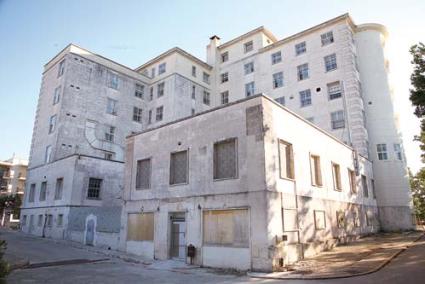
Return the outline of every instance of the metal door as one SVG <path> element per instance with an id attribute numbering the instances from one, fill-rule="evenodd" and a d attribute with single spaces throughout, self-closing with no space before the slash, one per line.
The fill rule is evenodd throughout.
<path id="1" fill-rule="evenodd" d="M 94 226 L 95 224 L 93 219 L 91 219 L 87 221 L 86 232 L 86 239 L 85 241 L 86 245 L 90 245 L 93 246 L 94 236 Z"/>
<path id="2" fill-rule="evenodd" d="M 172 258 L 176 258 L 183 259 L 186 257 L 186 241 L 185 237 L 186 231 L 186 226 L 185 219 L 183 218 L 172 218 L 171 221 L 171 242 L 170 255 Z"/>

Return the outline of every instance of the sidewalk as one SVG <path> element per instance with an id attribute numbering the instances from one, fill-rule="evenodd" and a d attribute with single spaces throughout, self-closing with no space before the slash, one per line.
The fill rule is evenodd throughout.
<path id="1" fill-rule="evenodd" d="M 350 243 L 347 245 L 338 246 L 330 251 L 323 252 L 314 257 L 303 260 L 288 268 L 291 271 L 268 273 L 248 273 L 248 275 L 254 278 L 279 279 L 324 279 L 343 278 L 363 275 L 371 273 L 380 269 L 414 242 L 424 237 L 424 232 L 407 232 L 403 233 L 383 233 L 363 238 L 355 242 Z"/>

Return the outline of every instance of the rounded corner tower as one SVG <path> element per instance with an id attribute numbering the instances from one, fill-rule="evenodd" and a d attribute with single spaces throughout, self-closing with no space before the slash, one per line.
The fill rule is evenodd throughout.
<path id="1" fill-rule="evenodd" d="M 395 115 L 393 100 L 388 80 L 388 62 L 385 56 L 385 43 L 388 33 L 385 25 L 371 24 L 356 25 L 354 38 L 357 52 L 357 60 L 360 76 L 362 93 L 366 117 L 366 121 L 369 137 L 369 157 L 373 163 L 376 196 L 379 209 L 379 215 L 382 231 L 406 230 L 414 228 L 412 211 L 413 207 L 407 167 L 402 145 L 402 136 Z"/>

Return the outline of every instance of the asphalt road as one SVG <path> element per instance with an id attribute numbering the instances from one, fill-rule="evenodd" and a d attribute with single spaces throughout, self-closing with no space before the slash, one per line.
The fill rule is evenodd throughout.
<path id="1" fill-rule="evenodd" d="M 365 276 L 340 279 L 324 280 L 277 280 L 257 279 L 229 274 L 222 274 L 206 269 L 189 269 L 183 266 L 179 266 L 177 262 L 156 262 L 150 265 L 139 264 L 128 262 L 115 258 L 105 261 L 80 264 L 73 264 L 17 270 L 13 271 L 7 278 L 7 283 L 135 283 L 183 283 L 187 284 L 196 283 L 307 283 L 315 284 L 320 283 L 383 283 L 387 284 L 396 283 L 425 283 L 425 236 L 401 254 L 381 270 Z M 94 260 L 106 257 L 99 254 L 55 243 L 49 240 L 35 239 L 20 233 L 11 233 L 0 231 L 0 238 L 5 238 L 8 242 L 9 253 L 13 253 L 15 259 L 28 259 L 32 262 L 44 262 L 78 259 Z"/>

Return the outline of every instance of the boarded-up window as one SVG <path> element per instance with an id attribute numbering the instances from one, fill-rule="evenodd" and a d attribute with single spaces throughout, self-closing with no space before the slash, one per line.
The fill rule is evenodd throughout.
<path id="1" fill-rule="evenodd" d="M 248 209 L 238 209 L 236 210 L 214 210 L 204 211 L 203 216 L 203 237 L 205 245 L 229 246 L 234 247 L 249 247 L 249 230 Z"/>
<path id="2" fill-rule="evenodd" d="M 154 237 L 154 213 L 128 213 L 127 232 L 127 240 L 132 241 L 153 241 Z"/>
<path id="3" fill-rule="evenodd" d="M 237 148 L 236 139 L 232 138 L 227 140 L 221 141 L 214 144 L 214 179 L 237 178 Z"/>
<path id="4" fill-rule="evenodd" d="M 311 155 L 310 158 L 311 171 L 311 175 L 312 185 L 317 186 L 321 186 L 323 185 L 322 180 L 321 169 L 320 160 L 320 156 L 315 155 Z"/>
<path id="5" fill-rule="evenodd" d="M 355 210 L 353 213 L 353 221 L 354 227 L 360 227 L 360 218 L 358 210 Z"/>
<path id="6" fill-rule="evenodd" d="M 342 190 L 341 179 L 340 171 L 340 167 L 338 164 L 334 163 L 332 163 L 332 169 L 333 179 L 334 189 L 338 191 L 340 191 Z"/>
<path id="7" fill-rule="evenodd" d="M 283 214 L 283 230 L 286 231 L 294 231 L 298 230 L 297 210 L 295 209 L 284 209 L 282 210 Z"/>
<path id="8" fill-rule="evenodd" d="M 179 152 L 171 153 L 170 162 L 170 185 L 188 183 L 188 151 L 181 151 Z"/>
<path id="9" fill-rule="evenodd" d="M 367 179 L 365 175 L 362 175 L 361 178 L 362 185 L 364 198 L 365 197 L 369 197 L 368 185 L 367 184 Z"/>
<path id="10" fill-rule="evenodd" d="M 294 179 L 293 158 L 293 153 L 292 144 L 286 142 L 282 140 L 279 140 L 279 160 L 280 174 L 280 178 L 285 178 Z"/>
<path id="11" fill-rule="evenodd" d="M 149 189 L 151 185 L 151 159 L 145 159 L 137 161 L 136 186 L 136 190 L 141 189 Z"/>
<path id="12" fill-rule="evenodd" d="M 318 230 L 325 229 L 326 225 L 325 215 L 325 211 L 316 210 L 314 211 L 315 225 L 315 229 Z"/>

